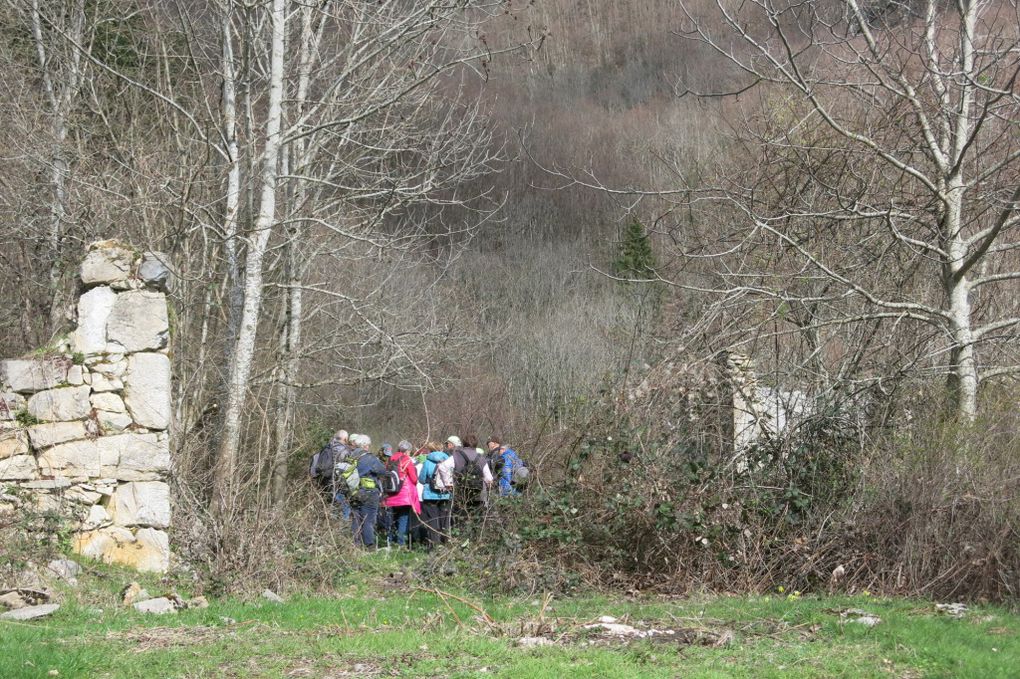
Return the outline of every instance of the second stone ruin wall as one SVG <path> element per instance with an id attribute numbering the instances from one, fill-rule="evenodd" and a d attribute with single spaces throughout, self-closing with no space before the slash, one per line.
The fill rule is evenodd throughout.
<path id="1" fill-rule="evenodd" d="M 55 511 L 66 517 L 75 531 L 74 548 L 83 555 L 148 571 L 165 571 L 169 564 L 170 489 L 166 479 L 170 473 L 171 371 L 169 356 L 169 318 L 165 291 L 170 275 L 162 257 L 155 253 L 139 253 L 117 242 L 105 241 L 91 245 L 81 267 L 82 294 L 77 304 L 78 328 L 52 350 L 30 357 L 0 361 L 0 512 Z"/>

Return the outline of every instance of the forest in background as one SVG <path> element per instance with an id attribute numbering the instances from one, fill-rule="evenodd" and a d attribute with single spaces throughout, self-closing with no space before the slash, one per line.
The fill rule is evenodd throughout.
<path id="1" fill-rule="evenodd" d="M 737 7 L 711 2 L 330 2 L 146 2 L 142 0 L 9 1 L 0 8 L 4 126 L 0 130 L 0 294 L 0 344 L 11 357 L 52 343 L 68 326 L 75 270 L 87 242 L 108 237 L 165 253 L 179 272 L 173 293 L 174 449 L 179 515 L 196 513 L 196 523 L 180 526 L 218 569 L 250 567 L 256 555 L 223 525 L 275 520 L 271 506 L 305 500 L 302 477 L 309 453 L 338 425 L 382 437 L 442 438 L 451 433 L 500 434 L 540 461 L 549 486 L 534 492 L 516 539 L 492 549 L 536 564 L 526 572 L 547 578 L 540 555 L 555 544 L 564 570 L 638 581 L 666 565 L 680 579 L 696 571 L 710 586 L 758 588 L 781 572 L 817 585 L 839 564 L 852 563 L 859 582 L 912 592 L 928 588 L 1001 598 L 1017 589 L 1015 392 L 1018 70 L 1016 3 L 758 3 Z M 689 413 L 691 398 L 711 405 L 714 362 L 722 350 L 750 355 L 766 385 L 804 390 L 821 405 L 804 426 L 753 451 L 759 476 L 738 474 Z M 600 518 L 593 534 L 560 522 L 569 507 Z M 634 452 L 642 464 L 620 466 L 621 454 Z M 960 36 L 979 35 L 976 51 Z"/>

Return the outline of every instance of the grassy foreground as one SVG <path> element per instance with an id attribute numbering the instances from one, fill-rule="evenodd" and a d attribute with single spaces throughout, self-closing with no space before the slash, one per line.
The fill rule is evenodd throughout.
<path id="1" fill-rule="evenodd" d="M 78 589 L 66 591 L 61 609 L 49 619 L 23 623 L 0 622 L 0 677 L 512 677 L 516 678 L 633 677 L 1020 677 L 1020 617 L 995 607 L 972 607 L 961 620 L 938 614 L 931 602 L 864 597 L 758 596 L 630 601 L 593 596 L 562 598 L 488 598 L 449 584 L 440 589 L 420 588 L 390 574 L 413 567 L 419 556 L 379 554 L 365 556 L 363 567 L 350 575 L 347 591 L 332 598 L 294 595 L 283 604 L 233 599 L 212 601 L 210 607 L 163 616 L 146 615 L 119 605 L 116 592 L 131 575 L 94 567 Z M 607 614 L 639 629 L 673 630 L 675 634 L 642 639 L 622 639 L 584 626 Z M 874 628 L 850 622 L 839 614 L 847 609 L 862 609 L 882 619 Z M 520 638 L 545 636 L 547 646 L 521 647 Z M 156 595 L 160 586 L 152 581 L 148 590 Z"/>

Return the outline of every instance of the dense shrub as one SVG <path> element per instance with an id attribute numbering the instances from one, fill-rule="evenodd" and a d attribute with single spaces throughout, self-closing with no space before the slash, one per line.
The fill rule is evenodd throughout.
<path id="1" fill-rule="evenodd" d="M 868 591 L 959 599 L 1010 600 L 1020 591 L 1020 447 L 1014 435 L 1016 418 L 1011 411 L 973 428 L 946 427 L 933 418 L 865 443 L 836 411 L 815 413 L 794 430 L 735 457 L 711 446 L 675 445 L 680 437 L 674 429 L 668 438 L 674 445 L 658 445 L 662 431 L 624 419 L 592 430 L 569 461 L 570 475 L 498 507 L 506 531 L 487 542 L 488 557 L 497 565 L 501 587 L 509 583 L 524 589 L 591 587 L 635 588 L 682 593 L 697 589 L 724 591 Z M 832 576 L 840 565 L 843 576 Z"/>

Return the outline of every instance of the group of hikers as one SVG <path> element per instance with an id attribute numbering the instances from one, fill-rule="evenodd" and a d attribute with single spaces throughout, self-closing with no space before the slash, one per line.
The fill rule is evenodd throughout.
<path id="1" fill-rule="evenodd" d="M 431 442 L 416 449 L 408 440 L 401 440 L 395 449 L 385 442 L 376 454 L 371 452 L 372 442 L 369 436 L 339 430 L 311 460 L 310 474 L 332 509 L 333 515 L 349 520 L 355 544 L 374 549 L 378 532 L 381 542 L 401 546 L 424 545 L 428 550 L 447 541 L 454 526 L 468 524 L 499 498 L 519 495 L 527 483 L 529 468 L 515 450 L 496 437 L 489 437 L 483 451 L 474 435 L 450 436 L 441 447 Z"/>

